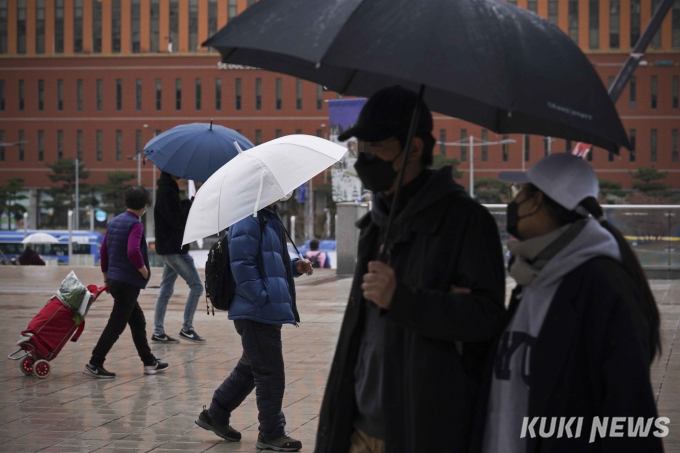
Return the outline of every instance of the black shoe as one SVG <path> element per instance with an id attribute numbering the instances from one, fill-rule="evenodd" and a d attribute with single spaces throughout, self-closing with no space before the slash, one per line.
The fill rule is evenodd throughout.
<path id="1" fill-rule="evenodd" d="M 165 334 L 161 334 L 163 335 L 152 335 L 151 340 L 152 342 L 165 343 L 179 343 L 179 340 L 177 339 L 172 338 Z"/>
<path id="2" fill-rule="evenodd" d="M 82 373 L 89 376 L 101 379 L 112 379 L 116 377 L 116 374 L 110 372 L 103 368 L 103 366 L 97 367 L 93 365 L 88 363 Z"/>
<path id="3" fill-rule="evenodd" d="M 231 442 L 237 442 L 241 440 L 241 433 L 232 428 L 230 425 L 223 425 L 213 419 L 209 412 L 205 407 L 195 422 L 201 428 L 212 431 L 220 437 Z"/>
<path id="4" fill-rule="evenodd" d="M 198 335 L 193 329 L 191 329 L 187 331 L 183 330 L 180 331 L 179 336 L 182 340 L 183 339 L 193 342 L 202 344 L 206 343 L 206 340 Z"/>
<path id="5" fill-rule="evenodd" d="M 286 435 L 277 438 L 269 439 L 259 432 L 256 447 L 256 448 L 287 452 L 292 452 L 299 451 L 302 447 L 301 441 L 296 440 Z"/>
<path id="6" fill-rule="evenodd" d="M 151 375 L 156 374 L 160 372 L 166 371 L 169 367 L 170 366 L 166 363 L 161 362 L 157 359 L 154 364 L 149 366 L 144 365 L 144 374 Z"/>

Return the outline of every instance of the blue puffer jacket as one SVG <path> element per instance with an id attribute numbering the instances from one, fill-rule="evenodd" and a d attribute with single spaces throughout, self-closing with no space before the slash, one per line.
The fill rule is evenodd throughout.
<path id="1" fill-rule="evenodd" d="M 291 260 L 287 249 L 283 227 L 277 214 L 278 206 L 273 209 L 266 208 L 258 212 L 258 218 L 250 216 L 236 223 L 229 229 L 228 240 L 232 274 L 236 283 L 235 296 L 230 305 L 228 316 L 230 320 L 247 319 L 263 323 L 272 324 L 299 323 L 299 316 L 297 312 L 293 277 L 299 276 L 295 270 L 295 263 L 298 259 Z"/>

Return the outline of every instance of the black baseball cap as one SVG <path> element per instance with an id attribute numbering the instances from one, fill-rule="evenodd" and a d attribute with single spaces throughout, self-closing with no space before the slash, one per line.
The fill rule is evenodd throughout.
<path id="1" fill-rule="evenodd" d="M 413 112 L 417 102 L 421 104 L 421 112 L 416 131 L 416 136 L 423 134 L 431 134 L 433 127 L 433 117 L 425 102 L 420 99 L 417 93 L 399 86 L 394 86 L 379 90 L 370 97 L 362 109 L 356 124 L 338 137 L 338 141 L 345 141 L 354 136 L 361 141 L 375 142 L 382 141 L 392 137 L 405 139 L 409 128 Z"/>

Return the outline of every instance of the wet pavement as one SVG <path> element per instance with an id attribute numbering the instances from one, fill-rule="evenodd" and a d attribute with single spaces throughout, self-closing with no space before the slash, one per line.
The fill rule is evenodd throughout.
<path id="1" fill-rule="evenodd" d="M 87 317 L 85 330 L 78 342 L 68 343 L 52 363 L 52 374 L 45 380 L 23 376 L 16 361 L 0 360 L 0 452 L 165 452 L 222 452 L 241 451 L 254 452 L 258 425 L 254 391 L 232 415 L 232 426 L 243 433 L 242 442 L 230 443 L 196 426 L 194 420 L 204 405 L 208 405 L 214 391 L 235 365 L 241 354 L 240 339 L 224 312 L 206 315 L 204 297 L 200 302 L 194 321 L 195 330 L 209 341 L 204 346 L 185 342 L 172 345 L 151 345 L 154 354 L 171 365 L 165 374 L 145 376 L 127 329 L 109 355 L 105 367 L 118 374 L 115 380 L 95 380 L 80 374 L 110 314 L 112 297 L 105 294 L 94 305 Z M 284 326 L 282 336 L 286 369 L 286 391 L 283 405 L 289 434 L 303 442 L 303 452 L 312 452 L 318 420 L 317 416 L 351 282 L 351 278 L 337 278 L 334 271 L 318 269 L 314 276 L 297 279 L 300 327 Z M 652 371 L 654 393 L 658 397 L 659 414 L 670 418 L 670 435 L 665 439 L 666 451 L 680 451 L 680 323 L 680 281 L 653 281 L 653 288 L 662 313 L 663 357 L 654 364 Z M 55 291 L 67 273 L 67 267 L 0 267 L 0 345 L 6 354 L 13 352 L 19 334 Z M 179 278 L 166 315 L 165 331 L 175 337 L 181 328 L 188 286 Z M 147 318 L 147 336 L 152 333 L 153 312 L 161 274 L 160 269 L 154 269 L 149 288 L 141 293 L 140 302 Z M 101 275 L 97 268 L 74 268 L 83 284 L 101 284 Z"/>

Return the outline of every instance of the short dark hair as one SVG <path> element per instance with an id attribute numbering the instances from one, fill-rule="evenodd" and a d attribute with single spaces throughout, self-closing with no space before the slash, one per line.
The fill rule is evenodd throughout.
<path id="1" fill-rule="evenodd" d="M 310 240 L 310 249 L 314 251 L 318 250 L 319 248 L 319 242 L 317 239 L 314 239 Z"/>
<path id="2" fill-rule="evenodd" d="M 428 132 L 427 133 L 421 132 L 423 133 L 416 133 L 415 137 L 420 137 L 423 141 L 424 145 L 423 147 L 423 151 L 421 155 L 421 161 L 424 166 L 427 167 L 431 166 L 433 162 L 433 152 L 436 142 L 435 138 L 432 134 Z M 402 150 L 404 147 L 407 138 L 405 134 L 396 138 L 398 139 Z"/>
<path id="3" fill-rule="evenodd" d="M 141 186 L 134 185 L 127 189 L 124 195 L 124 199 L 125 205 L 128 209 L 139 210 L 143 208 L 151 205 L 151 199 L 149 193 L 146 189 Z"/>

